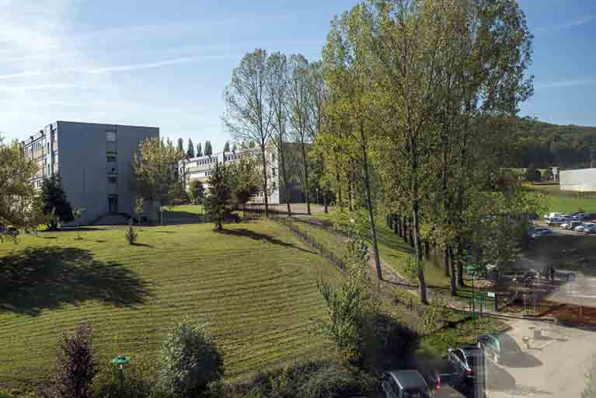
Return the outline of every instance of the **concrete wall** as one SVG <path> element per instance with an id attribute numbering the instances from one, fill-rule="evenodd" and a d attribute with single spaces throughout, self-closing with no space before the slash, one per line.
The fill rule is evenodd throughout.
<path id="1" fill-rule="evenodd" d="M 108 212 L 108 195 L 118 195 L 118 213 L 134 214 L 134 194 L 131 184 L 133 180 L 132 167 L 134 156 L 140 142 L 149 137 L 159 137 L 159 128 L 70 122 L 58 121 L 58 125 L 59 171 L 62 179 L 65 191 L 73 207 L 84 207 L 86 210 L 82 219 L 83 224 L 88 223 Z M 106 142 L 106 131 L 116 131 L 116 143 Z M 106 154 L 108 150 L 116 150 L 116 162 L 108 162 Z M 113 167 L 117 172 L 117 178 L 108 179 L 108 173 Z"/>
<path id="2" fill-rule="evenodd" d="M 560 171 L 560 189 L 564 191 L 589 192 L 596 192 L 596 167 L 591 169 L 570 170 Z"/>

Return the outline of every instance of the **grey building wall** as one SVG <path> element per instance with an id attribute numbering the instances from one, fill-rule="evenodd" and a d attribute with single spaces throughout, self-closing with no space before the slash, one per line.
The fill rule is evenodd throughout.
<path id="1" fill-rule="evenodd" d="M 560 189 L 565 191 L 588 192 L 596 192 L 596 168 L 589 169 L 571 170 L 560 171 Z"/>
<path id="2" fill-rule="evenodd" d="M 58 149 L 58 164 L 65 191 L 73 207 L 84 207 L 86 210 L 81 221 L 84 225 L 109 212 L 109 196 L 117 197 L 117 208 L 113 206 L 111 210 L 130 215 L 134 214 L 134 199 L 132 165 L 139 143 L 143 140 L 150 137 L 159 137 L 159 129 L 154 127 L 146 127 L 57 121 Z M 116 132 L 116 142 L 107 142 L 107 132 Z M 116 162 L 108 162 L 107 151 L 115 151 Z"/>

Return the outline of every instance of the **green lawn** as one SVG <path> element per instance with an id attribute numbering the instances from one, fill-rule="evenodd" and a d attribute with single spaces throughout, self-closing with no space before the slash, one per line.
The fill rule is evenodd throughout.
<path id="1" fill-rule="evenodd" d="M 582 210 L 589 212 L 596 212 L 596 193 L 582 193 L 566 191 L 561 191 L 558 185 L 534 185 L 528 187 L 537 192 L 541 192 L 547 195 L 547 206 L 549 212 L 554 212 L 571 213 Z"/>
<path id="2" fill-rule="evenodd" d="M 320 274 L 335 282 L 341 277 L 336 268 L 311 251 L 276 222 L 261 221 L 226 226 L 227 233 L 215 233 L 211 224 L 199 224 L 142 228 L 139 246 L 129 246 L 124 239 L 124 229 L 108 227 L 82 231 L 83 240 L 75 240 L 76 232 L 41 233 L 37 236 L 22 236 L 17 244 L 0 242 L 0 385 L 28 384 L 45 378 L 53 365 L 56 338 L 62 330 L 71 329 L 81 320 L 88 319 L 94 327 L 95 344 L 103 362 L 121 352 L 138 359 L 156 352 L 168 325 L 184 316 L 202 317 L 210 322 L 225 351 L 226 375 L 233 377 L 291 361 L 322 356 L 324 343 L 320 336 L 313 334 L 314 321 L 324 315 L 323 302 L 315 284 Z M 182 211 L 191 213 L 191 208 Z"/>

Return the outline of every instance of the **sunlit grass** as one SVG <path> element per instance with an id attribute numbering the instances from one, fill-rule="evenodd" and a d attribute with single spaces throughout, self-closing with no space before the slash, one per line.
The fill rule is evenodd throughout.
<path id="1" fill-rule="evenodd" d="M 22 236 L 17 244 L 0 243 L 0 385 L 43 380 L 47 376 L 54 362 L 55 341 L 62 330 L 71 329 L 82 320 L 89 320 L 94 327 L 95 345 L 103 362 L 119 353 L 130 354 L 134 359 L 155 353 L 169 324 L 185 315 L 210 321 L 225 351 L 226 374 L 231 377 L 297 360 L 323 356 L 324 340 L 312 331 L 315 320 L 324 316 L 323 302 L 315 284 L 320 274 L 332 282 L 342 278 L 336 268 L 311 251 L 282 227 L 274 222 L 258 222 L 228 225 L 226 234 L 214 233 L 212 224 L 200 224 L 141 228 L 139 246 L 128 246 L 122 228 L 102 228 L 81 231 L 82 240 L 75 240 L 76 232 L 41 233 L 37 236 Z M 19 269 L 11 268 L 17 255 L 23 255 L 27 249 L 27 257 L 21 257 Z"/>

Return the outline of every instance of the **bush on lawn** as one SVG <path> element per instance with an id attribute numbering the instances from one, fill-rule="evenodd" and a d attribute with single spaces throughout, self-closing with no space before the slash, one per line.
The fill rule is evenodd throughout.
<path id="1" fill-rule="evenodd" d="M 215 384 L 211 386 L 208 397 L 213 398 L 328 398 L 361 395 L 376 390 L 379 381 L 369 375 L 355 368 L 345 366 L 337 362 L 327 361 L 311 361 L 304 363 L 296 364 L 290 367 L 267 372 L 261 372 L 248 382 L 229 384 Z"/>
<path id="2" fill-rule="evenodd" d="M 125 237 L 129 245 L 135 245 L 138 239 L 138 233 L 133 225 L 132 218 L 129 220 L 129 224 L 127 228 L 125 233 Z"/>
<path id="3" fill-rule="evenodd" d="M 90 324 L 86 322 L 82 322 L 78 326 L 75 334 L 71 336 L 66 332 L 63 333 L 58 342 L 56 368 L 51 380 L 50 385 L 40 392 L 41 398 L 91 398 L 93 380 L 97 373 L 97 366 L 94 356 L 94 351 L 92 345 L 92 328 Z"/>
<path id="4" fill-rule="evenodd" d="M 153 398 L 164 397 L 168 395 L 162 394 L 156 382 L 156 373 L 153 369 L 144 367 L 132 361 L 125 366 L 123 389 L 120 388 L 120 377 L 118 368 L 110 363 L 105 365 L 102 370 L 98 375 L 94 383 L 96 390 L 95 396 L 99 398 L 144 398 L 149 397 Z"/>
<path id="5" fill-rule="evenodd" d="M 222 353 L 214 337 L 211 333 L 207 323 L 197 323 L 187 318 L 173 325 L 163 342 L 161 353 L 161 380 L 164 391 L 179 397 L 194 397 L 206 390 L 209 383 L 214 382 L 222 378 L 224 370 Z"/>

